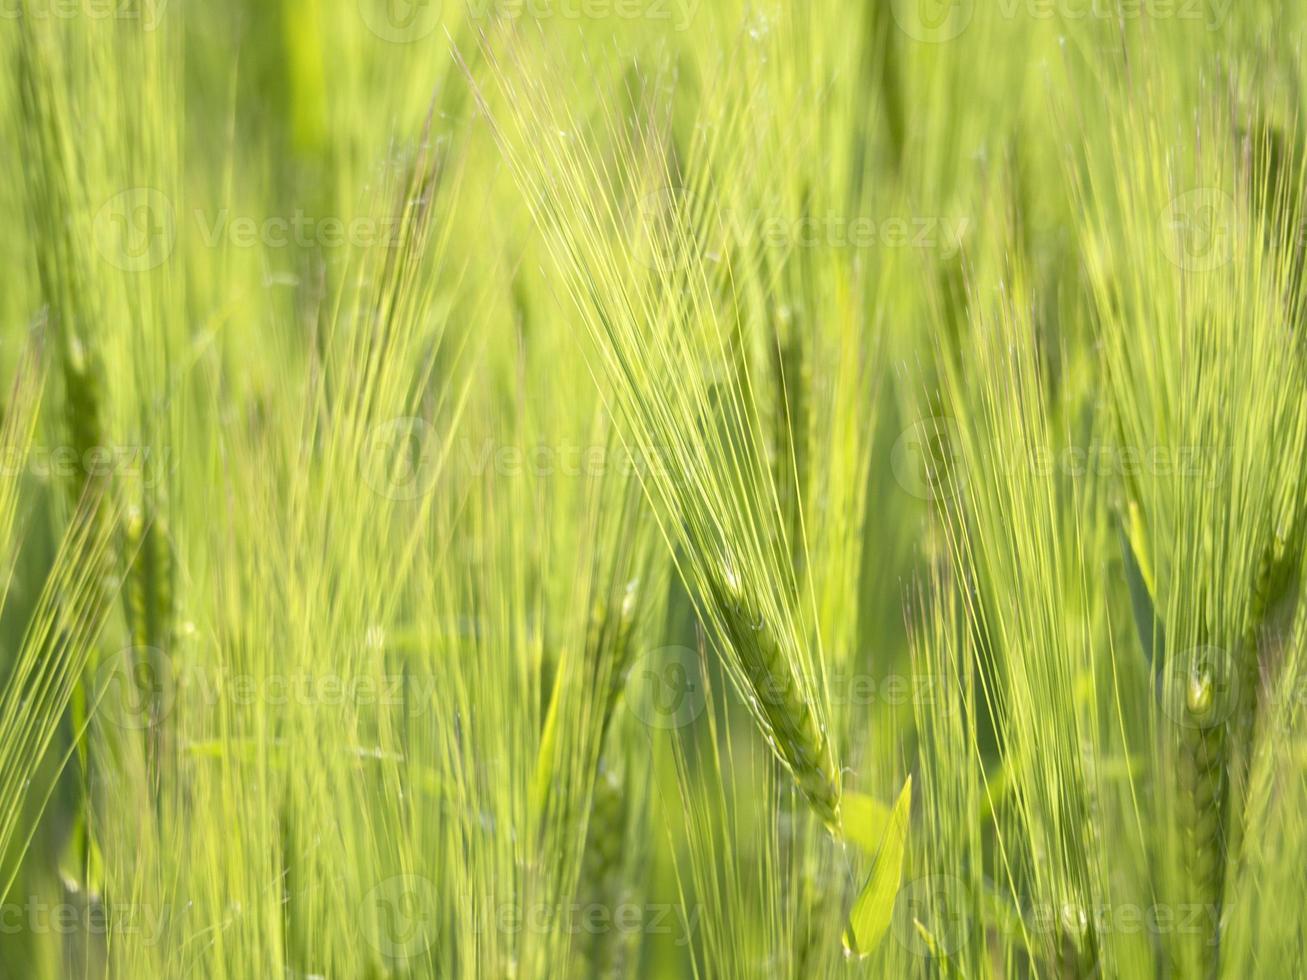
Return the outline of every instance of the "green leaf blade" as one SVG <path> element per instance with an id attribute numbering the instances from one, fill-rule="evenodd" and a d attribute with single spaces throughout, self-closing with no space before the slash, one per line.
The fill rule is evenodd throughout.
<path id="1" fill-rule="evenodd" d="M 890 925 L 896 898 L 902 883 L 903 865 L 907 847 L 908 821 L 911 805 L 911 776 L 905 782 L 886 825 L 869 875 L 851 910 L 844 938 L 846 954 L 860 958 L 870 956 L 879 946 Z M 856 843 L 863 837 L 862 832 L 855 830 L 846 835 Z"/>

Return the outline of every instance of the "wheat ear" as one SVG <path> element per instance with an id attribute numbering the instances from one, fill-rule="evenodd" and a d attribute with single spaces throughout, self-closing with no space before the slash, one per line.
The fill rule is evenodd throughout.
<path id="1" fill-rule="evenodd" d="M 728 636 L 758 709 L 766 723 L 775 749 L 793 776 L 811 807 L 829 829 L 836 831 L 840 825 L 840 780 L 829 741 L 791 667 L 795 658 L 787 657 L 781 640 L 728 573 L 715 582 L 717 604 Z"/>

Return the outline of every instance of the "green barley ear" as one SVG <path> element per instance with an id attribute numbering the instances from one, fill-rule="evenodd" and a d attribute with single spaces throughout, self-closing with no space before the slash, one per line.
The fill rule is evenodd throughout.
<path id="1" fill-rule="evenodd" d="M 1242 846 L 1249 779 L 1260 714 L 1264 665 L 1283 642 L 1287 623 L 1293 619 L 1299 600 L 1299 580 L 1303 526 L 1301 501 L 1295 505 L 1288 534 L 1274 534 L 1264 549 L 1256 576 L 1247 626 L 1239 649 L 1237 699 L 1229 727 L 1230 785 L 1230 819 L 1229 836 L 1231 853 L 1238 856 Z"/>
<path id="2" fill-rule="evenodd" d="M 793 887 L 795 895 L 792 900 L 796 907 L 793 930 L 793 976 L 822 976 L 842 950 L 839 924 L 847 906 L 847 884 L 841 875 L 833 875 L 810 855 L 805 855 L 809 865 L 795 869 Z"/>
<path id="3" fill-rule="evenodd" d="M 138 508 L 129 510 L 123 522 L 123 550 L 127 576 L 125 585 L 127 618 L 134 645 L 166 651 L 170 646 L 173 609 L 173 578 L 172 559 L 166 522 L 157 509 L 157 502 L 150 502 L 148 515 Z"/>
<path id="4" fill-rule="evenodd" d="M 616 601 L 596 600 L 587 629 L 584 657 L 584 680 L 595 699 L 594 708 L 599 712 L 598 745 L 602 746 L 629 672 L 632 648 L 632 636 L 636 620 L 638 594 L 638 582 L 631 581 Z M 543 726 L 533 785 L 533 799 L 542 813 L 548 799 L 551 786 L 557 775 L 560 728 L 565 694 L 565 664 L 561 664 L 555 676 Z"/>
<path id="5" fill-rule="evenodd" d="M 74 696 L 85 692 L 83 677 L 114 596 L 105 587 L 100 571 L 113 545 L 109 531 L 116 514 L 105 520 L 94 520 L 91 514 L 106 506 L 93 489 L 79 503 L 79 508 L 65 530 L 59 548 L 15 654 L 9 682 L 0 694 L 0 845 L 5 875 L 0 881 L 0 902 L 10 891 L 20 870 L 22 849 L 11 849 L 23 814 L 23 802 L 37 801 L 43 810 L 51 795 L 33 791 L 33 783 L 47 780 L 42 764 Z M 92 886 L 98 881 L 98 850 L 87 828 L 83 810 L 73 818 L 82 826 L 71 835 L 65 856 L 80 856 L 78 865 L 61 867 L 80 886 Z M 73 735 L 81 747 L 89 714 L 84 713 Z M 67 754 L 52 773 L 57 774 L 69 760 Z M 13 530 L 7 516 L 0 514 L 1 522 Z"/>
<path id="6" fill-rule="evenodd" d="M 1176 697 L 1181 721 L 1176 766 L 1179 811 L 1181 860 L 1185 875 L 1188 901 L 1205 909 L 1221 907 L 1226 857 L 1226 777 L 1227 755 L 1226 707 L 1219 681 L 1221 666 L 1205 651 L 1191 667 Z M 1215 970 L 1220 928 L 1213 926 L 1202 930 L 1189 947 L 1190 959 L 1181 958 L 1178 968 L 1199 969 L 1204 976 Z"/>
<path id="7" fill-rule="evenodd" d="M 622 854 L 626 816 L 621 776 L 614 771 L 602 769 L 595 783 L 586 844 L 582 859 L 581 878 L 578 896 L 582 905 L 593 902 L 609 909 L 613 905 L 606 900 L 618 894 L 621 877 L 617 874 Z M 600 935 L 582 937 L 582 958 L 585 964 L 585 975 L 592 977 L 619 975 L 616 962 L 622 956 L 609 936 Z"/>
<path id="8" fill-rule="evenodd" d="M 87 482 L 102 476 L 85 469 L 90 453 L 104 446 L 102 418 L 102 372 L 95 356 L 66 324 L 62 327 L 66 332 L 61 356 L 64 387 L 65 415 L 70 448 L 76 453 L 77 464 L 67 489 L 74 500 L 80 497 Z"/>
<path id="9" fill-rule="evenodd" d="M 608 691 L 603 704 L 599 740 L 602 746 L 611 725 L 612 719 L 625 687 L 632 662 L 633 648 L 633 636 L 636 620 L 639 580 L 632 580 L 626 587 L 614 608 L 609 610 L 603 620 L 610 634 L 606 641 L 612 645 L 609 661 L 602 671 L 608 675 Z"/>
<path id="10" fill-rule="evenodd" d="M 679 191 L 668 164 L 669 124 L 656 113 L 633 130 L 611 128 L 612 120 L 581 120 L 518 70 L 530 51 L 506 37 L 506 61 L 484 44 L 494 89 L 476 91 L 582 324 L 587 357 L 628 453 L 653 464 L 640 470 L 640 483 L 688 591 L 702 601 L 702 616 L 732 684 L 747 699 L 752 719 L 823 822 L 834 832 L 839 822 L 839 770 L 823 726 L 829 707 L 824 698 L 822 636 L 812 623 L 814 594 L 796 579 L 794 557 L 776 546 L 787 536 L 779 494 L 800 493 L 802 486 L 777 487 L 764 430 L 766 368 L 749 355 L 776 338 L 734 306 L 730 270 L 712 258 L 729 223 L 730 200 L 706 177 Z M 715 128 L 704 125 L 677 156 L 686 169 L 703 175 L 747 161 L 717 158 L 720 149 L 704 137 Z M 600 167 L 592 149 L 591 138 L 614 140 L 616 157 Z M 721 575 L 724 556 L 747 587 L 728 586 Z M 740 107 L 721 105 L 722 123 L 735 120 Z M 795 450 L 783 464 L 794 470 Z"/>
<path id="11" fill-rule="evenodd" d="M 85 465 L 90 453 L 103 445 L 100 372 L 76 336 L 69 334 L 63 345 L 63 366 L 65 417 L 70 447 L 76 454 L 76 463 L 66 483 L 74 521 L 84 521 L 92 526 L 92 533 L 112 534 L 112 521 L 107 508 L 112 505 L 113 494 L 106 475 L 89 471 Z M 99 662 L 100 652 L 93 643 L 88 650 L 82 682 L 72 691 L 69 703 L 71 724 L 78 734 L 76 750 L 80 779 L 81 803 L 59 864 L 65 883 L 92 894 L 98 893 L 103 876 L 100 851 L 91 823 L 92 787 L 98 765 L 93 761 L 87 733 L 93 710 L 88 698 L 90 680 Z M 107 598 L 115 587 L 115 557 L 110 547 L 99 553 L 92 580 Z"/>
<path id="12" fill-rule="evenodd" d="M 794 659 L 784 650 L 782 637 L 759 609 L 751 604 L 732 574 L 727 571 L 716 582 L 715 606 L 721 615 L 732 650 L 747 681 L 754 708 L 765 719 L 772 746 L 795 779 L 809 804 L 832 834 L 839 830 L 841 789 L 839 772 L 835 765 L 831 744 L 791 667 Z"/>
<path id="13" fill-rule="evenodd" d="M 122 524 L 122 566 L 126 569 L 123 584 L 124 604 L 132 645 L 165 658 L 171 655 L 174 636 L 174 575 L 171 548 L 166 521 L 162 514 L 158 494 L 147 489 L 145 505 L 149 511 L 133 507 L 124 516 Z M 150 712 L 151 722 L 147 730 L 146 760 L 153 779 L 159 777 L 165 751 L 165 730 L 158 722 L 158 712 L 162 706 L 156 700 L 163 695 L 156 690 Z"/>
<path id="14" fill-rule="evenodd" d="M 903 79 L 903 69 L 900 48 L 902 33 L 893 19 L 894 15 L 890 4 L 876 3 L 866 6 L 866 29 L 871 40 L 865 49 L 861 66 L 862 77 L 868 91 L 876 91 L 880 95 L 891 158 L 896 169 L 901 167 L 904 155 L 907 131 Z"/>
<path id="15" fill-rule="evenodd" d="M 633 902 L 635 896 L 629 883 L 637 877 L 635 870 L 640 864 L 639 817 L 633 805 L 629 763 L 621 746 L 611 745 L 601 765 L 595 781 L 577 892 L 577 903 L 584 917 L 587 907 L 597 907 L 605 912 L 606 926 L 591 933 L 582 928 L 579 935 L 578 977 L 607 980 L 630 976 L 638 960 L 640 935 L 637 930 L 620 928 L 615 922 L 618 909 Z"/>

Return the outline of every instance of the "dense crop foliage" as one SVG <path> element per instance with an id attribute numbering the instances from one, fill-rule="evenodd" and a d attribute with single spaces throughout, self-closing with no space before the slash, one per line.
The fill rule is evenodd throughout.
<path id="1" fill-rule="evenodd" d="M 1307 974 L 1307 604 L 1299 602 L 1307 540 L 1306 9 L 1292 4 L 1031 0 L 232 0 L 12 0 L 0 19 L 0 256 L 0 978 L 1088 977 L 1286 978 Z"/>

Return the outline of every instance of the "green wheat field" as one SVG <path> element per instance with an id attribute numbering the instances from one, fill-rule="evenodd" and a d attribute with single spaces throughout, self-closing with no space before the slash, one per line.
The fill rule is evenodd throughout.
<path id="1" fill-rule="evenodd" d="M 1307 977 L 1307 199 L 1307 6 L 1231 0 L 0 0 L 0 980 L 163 980 L 1045 978 L 1235 979 Z"/>

